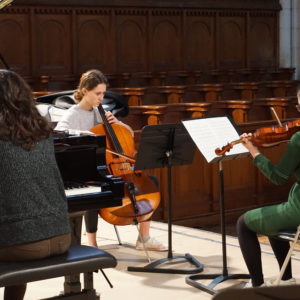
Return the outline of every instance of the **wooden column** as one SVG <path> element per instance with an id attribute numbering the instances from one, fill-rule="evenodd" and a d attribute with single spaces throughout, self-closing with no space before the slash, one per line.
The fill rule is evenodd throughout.
<path id="1" fill-rule="evenodd" d="M 220 100 L 221 96 L 220 96 L 223 89 L 223 85 L 221 84 L 212 83 L 209 83 L 205 84 L 199 84 L 191 86 L 188 87 L 188 90 L 193 91 L 200 93 L 200 97 L 199 99 L 200 101 L 203 100 L 207 102 L 212 102 Z"/>
<path id="2" fill-rule="evenodd" d="M 268 111 L 266 112 L 271 114 L 271 118 L 268 119 L 271 119 L 276 120 L 276 119 L 270 108 L 272 107 L 275 109 L 276 113 L 280 120 L 286 119 L 287 115 L 286 112 L 289 105 L 289 101 L 291 101 L 287 98 L 283 98 L 277 97 L 279 98 L 263 98 L 255 99 L 254 101 L 254 105 L 263 107 Z"/>
<path id="3" fill-rule="evenodd" d="M 231 84 L 234 90 L 236 90 L 239 94 L 239 99 L 247 100 L 251 100 L 255 98 L 259 83 L 255 82 L 240 82 L 236 83 L 233 83 Z"/>
<path id="4" fill-rule="evenodd" d="M 251 107 L 252 103 L 252 101 L 246 100 L 222 100 L 214 103 L 214 105 L 218 108 L 225 109 L 229 115 L 231 115 L 233 119 L 236 123 L 244 123 L 248 122 L 248 113 Z"/>

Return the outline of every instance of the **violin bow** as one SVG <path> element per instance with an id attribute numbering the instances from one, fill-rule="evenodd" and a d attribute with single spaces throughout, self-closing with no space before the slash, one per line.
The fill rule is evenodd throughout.
<path id="1" fill-rule="evenodd" d="M 280 127 L 282 127 L 282 124 L 276 112 L 276 111 L 273 106 L 271 107 L 270 108 L 273 114 L 274 115 L 277 122 Z"/>

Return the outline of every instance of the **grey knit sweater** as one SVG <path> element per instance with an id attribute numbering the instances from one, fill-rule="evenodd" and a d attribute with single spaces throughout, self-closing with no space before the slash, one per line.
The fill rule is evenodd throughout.
<path id="1" fill-rule="evenodd" d="M 36 241 L 45 239 L 70 232 L 67 210 L 67 204 L 64 189 L 59 170 L 56 163 L 52 138 L 39 142 L 32 150 L 28 151 L 7 141 L 0 141 L 0 248 L 8 246 Z"/>

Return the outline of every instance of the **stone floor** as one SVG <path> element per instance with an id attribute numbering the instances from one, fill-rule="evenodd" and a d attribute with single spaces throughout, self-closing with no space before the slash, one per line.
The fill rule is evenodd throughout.
<path id="1" fill-rule="evenodd" d="M 101 295 L 101 299 L 118 300 L 158 300 L 179 299 L 200 300 L 213 299 L 211 295 L 186 284 L 185 280 L 188 275 L 182 274 L 168 274 L 126 271 L 128 266 L 145 266 L 148 262 L 144 252 L 135 250 L 134 246 L 137 235 L 136 226 L 128 226 L 118 227 L 123 245 L 118 245 L 113 226 L 100 219 L 100 223 L 97 240 L 100 247 L 117 257 L 118 263 L 116 269 L 107 269 L 106 273 L 114 287 L 110 288 L 101 273 L 94 273 L 95 288 Z M 189 253 L 205 266 L 203 274 L 217 274 L 222 273 L 222 241 L 221 234 L 201 229 L 196 229 L 172 225 L 172 241 L 173 257 Z M 37 282 L 29 283 L 25 300 L 32 300 L 50 297 L 56 295 L 63 289 L 63 278 L 57 278 Z M 227 261 L 229 274 L 245 273 L 247 272 L 236 237 L 227 234 Z M 264 276 L 268 278 L 278 274 L 278 269 L 274 256 L 268 243 L 261 241 Z M 166 223 L 152 222 L 151 234 L 159 240 L 168 244 L 168 227 Z M 218 285 L 216 289 L 239 288 L 243 287 L 243 280 L 230 280 Z M 293 260 L 294 277 L 300 280 L 300 252 L 296 251 Z M 155 260 L 168 257 L 166 252 L 149 252 L 151 259 Z M 190 267 L 189 263 L 177 263 L 174 267 L 183 268 Z M 85 235 L 83 234 L 81 242 L 85 243 Z M 0 289 L 0 299 L 3 295 L 3 289 Z M 202 281 L 207 285 L 211 281 Z M 175 264 L 168 264 L 169 269 Z"/>

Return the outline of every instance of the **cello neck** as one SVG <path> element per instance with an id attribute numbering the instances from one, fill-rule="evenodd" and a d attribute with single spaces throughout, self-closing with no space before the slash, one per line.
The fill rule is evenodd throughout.
<path id="1" fill-rule="evenodd" d="M 98 110 L 102 119 L 104 125 L 107 132 L 107 136 L 109 139 L 114 149 L 117 153 L 122 154 L 124 153 L 121 145 L 116 135 L 112 126 L 108 121 L 105 115 L 105 111 L 101 104 L 98 106 Z"/>

